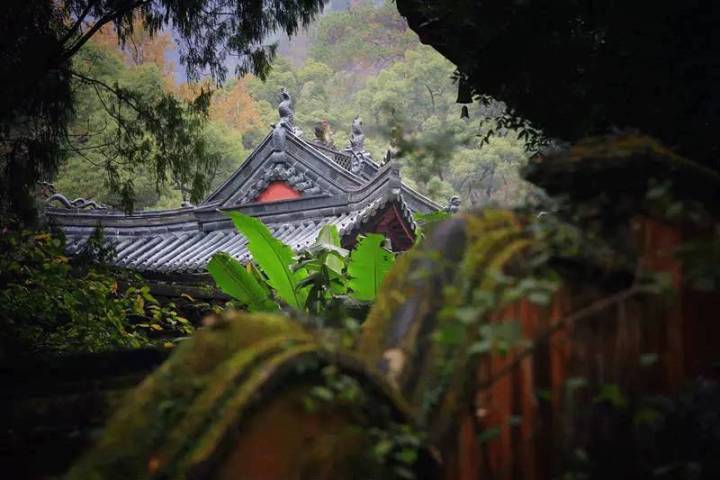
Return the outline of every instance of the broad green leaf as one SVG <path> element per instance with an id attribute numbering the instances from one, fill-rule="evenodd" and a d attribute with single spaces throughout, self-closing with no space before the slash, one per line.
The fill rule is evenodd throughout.
<path id="1" fill-rule="evenodd" d="M 354 298 L 365 301 L 373 301 L 380 290 L 383 280 L 395 261 L 394 255 L 383 247 L 384 236 L 380 234 L 368 234 L 360 240 L 351 255 L 348 267 L 349 283 Z"/>
<path id="2" fill-rule="evenodd" d="M 222 291 L 246 305 L 250 311 L 270 311 L 277 310 L 278 307 L 269 296 L 269 292 L 256 280 L 252 274 L 247 271 L 241 263 L 225 253 L 221 252 L 214 255 L 208 264 L 208 271 Z"/>
<path id="3" fill-rule="evenodd" d="M 426 213 L 422 213 L 418 212 L 413 215 L 415 221 L 421 226 L 425 226 L 430 225 L 446 220 L 452 216 L 449 212 L 442 210 Z"/>
<path id="4" fill-rule="evenodd" d="M 341 247 L 340 238 L 339 234 L 335 225 L 330 224 L 323 226 L 318 235 L 315 243 L 321 244 L 322 243 L 326 243 L 337 247 Z"/>
<path id="5" fill-rule="evenodd" d="M 345 265 L 343 259 L 348 256 L 348 251 L 342 248 L 339 234 L 335 225 L 325 225 L 320 231 L 314 245 L 329 251 L 331 253 L 326 256 L 325 264 L 329 269 L 338 274 L 342 274 L 343 269 Z"/>
<path id="6" fill-rule="evenodd" d="M 304 307 L 307 294 L 307 290 L 295 288 L 296 284 L 307 276 L 307 272 L 303 268 L 294 272 L 290 268 L 294 261 L 293 253 L 290 247 L 272 236 L 270 230 L 258 219 L 236 212 L 228 212 L 228 216 L 232 219 L 235 226 L 248 240 L 248 249 L 252 255 L 255 262 L 268 278 L 269 285 L 276 291 L 278 296 L 288 304 L 300 310 Z"/>

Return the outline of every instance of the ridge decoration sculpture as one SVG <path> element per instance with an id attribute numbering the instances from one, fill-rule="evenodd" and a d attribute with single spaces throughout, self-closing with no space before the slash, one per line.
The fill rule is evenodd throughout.
<path id="1" fill-rule="evenodd" d="M 343 150 L 351 155 L 351 160 L 350 171 L 357 174 L 361 172 L 363 163 L 365 161 L 372 162 L 372 158 L 370 153 L 364 150 L 364 142 L 365 136 L 362 129 L 363 122 L 361 118 L 358 114 L 352 121 L 350 138 L 348 147 Z"/>
<path id="2" fill-rule="evenodd" d="M 283 87 L 280 92 L 281 102 L 279 103 L 278 110 L 280 118 L 279 124 L 283 126 L 292 132 L 294 129 L 294 112 L 292 108 L 292 98 L 289 93 L 285 87 Z"/>
<path id="3" fill-rule="evenodd" d="M 61 193 L 55 193 L 55 185 L 47 182 L 40 182 L 40 187 L 44 192 L 43 197 L 48 195 L 44 204 L 51 208 L 51 203 L 59 203 L 61 208 L 84 210 L 109 210 L 110 207 L 95 200 L 79 197 L 74 200 L 71 200 Z"/>
<path id="4" fill-rule="evenodd" d="M 351 127 L 350 146 L 350 150 L 354 152 L 363 152 L 364 148 L 364 140 L 365 136 L 362 130 L 362 125 L 363 125 L 361 117 L 358 115 L 353 119 Z"/>
<path id="5" fill-rule="evenodd" d="M 302 132 L 294 126 L 294 112 L 292 106 L 292 97 L 284 86 L 280 92 L 280 96 L 281 100 L 278 106 L 278 112 L 280 119 L 276 124 L 272 125 L 273 129 L 271 140 L 274 152 L 285 152 L 286 140 L 286 135 L 288 131 L 298 136 L 302 136 Z"/>
<path id="6" fill-rule="evenodd" d="M 280 181 L 286 182 L 294 189 L 307 195 L 313 195 L 321 193 L 322 191 L 313 180 L 293 166 L 285 163 L 277 163 L 272 166 L 267 168 L 257 180 L 252 185 L 246 194 L 240 199 L 239 204 L 245 204 L 254 201 L 268 186 L 271 182 Z"/>
<path id="7" fill-rule="evenodd" d="M 333 133 L 327 120 L 322 120 L 315 125 L 314 131 L 316 139 L 315 138 L 316 142 L 320 144 L 329 148 L 336 149 L 332 137 Z"/>
<path id="8" fill-rule="evenodd" d="M 448 206 L 444 207 L 444 211 L 453 214 L 458 212 L 460 208 L 461 204 L 461 200 L 459 196 L 455 195 L 449 199 Z"/>

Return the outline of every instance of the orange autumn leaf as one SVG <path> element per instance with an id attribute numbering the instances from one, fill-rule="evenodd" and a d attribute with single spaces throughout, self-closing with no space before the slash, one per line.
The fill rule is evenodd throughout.
<path id="1" fill-rule="evenodd" d="M 243 78 L 238 80 L 229 88 L 217 91 L 214 93 L 210 109 L 210 116 L 211 120 L 219 122 L 235 130 L 241 134 L 262 126 L 260 112 L 257 103 L 250 95 L 247 86 L 247 79 Z"/>
<path id="2" fill-rule="evenodd" d="M 115 28 L 111 25 L 105 25 L 91 38 L 91 42 L 108 50 L 115 51 L 122 55 L 126 62 L 137 65 L 152 63 L 158 66 L 170 87 L 174 83 L 173 74 L 175 64 L 166 58 L 166 53 L 174 47 L 170 33 L 161 31 L 151 35 L 144 27 L 141 19 L 135 18 L 133 22 L 133 33 L 126 38 L 124 45 L 120 44 Z"/>

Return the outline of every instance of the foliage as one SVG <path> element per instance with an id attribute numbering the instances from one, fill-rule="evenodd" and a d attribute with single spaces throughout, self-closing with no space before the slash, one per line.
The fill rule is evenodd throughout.
<path id="1" fill-rule="evenodd" d="M 394 262 L 394 258 L 392 254 L 382 247 L 385 239 L 381 234 L 368 234 L 360 240 L 350 256 L 347 270 L 349 278 L 349 288 L 353 291 L 355 298 L 360 300 L 371 301 L 377 297 L 384 279 Z"/>
<path id="2" fill-rule="evenodd" d="M 720 263 L 720 239 L 716 238 L 686 242 L 676 253 L 677 257 L 682 261 L 689 281 L 693 286 L 699 290 L 717 292 L 720 288 L 720 271 L 716 268 Z"/>
<path id="3" fill-rule="evenodd" d="M 719 46 L 712 40 L 720 12 L 704 9 L 701 1 L 649 3 L 645 2 L 619 3 L 608 1 L 593 2 L 591 9 L 586 3 L 569 0 L 550 2 L 512 2 L 494 0 L 478 4 L 461 0 L 440 1 L 398 0 L 397 7 L 415 32 L 458 66 L 462 94 L 467 97 L 471 93 L 483 100 L 488 95 L 509 104 L 505 126 L 518 128 L 533 136 L 525 118 L 549 137 L 569 141 L 617 128 L 637 129 L 676 147 L 679 154 L 718 169 L 719 147 L 715 133 L 718 129 L 720 98 L 717 93 Z"/>
<path id="4" fill-rule="evenodd" d="M 235 170 L 246 156 L 240 136 L 250 128 L 257 128 L 255 102 L 247 95 L 243 81 L 237 81 L 215 92 L 210 100 L 208 120 L 199 115 L 200 126 L 188 121 L 179 122 L 178 127 L 193 129 L 183 133 L 193 138 L 180 144 L 176 165 L 165 166 L 168 182 L 157 174 L 158 169 L 163 173 L 163 165 L 151 163 L 160 159 L 156 148 L 141 162 L 129 162 L 128 156 L 117 151 L 121 146 L 113 135 L 121 125 L 108 108 L 107 92 L 99 92 L 87 85 L 77 84 L 76 116 L 70 126 L 69 156 L 54 182 L 56 190 L 68 196 L 92 198 L 113 206 L 129 205 L 108 176 L 108 169 L 102 167 L 109 161 L 117 173 L 115 180 L 132 182 L 125 191 L 132 194 L 132 208 L 178 208 L 182 201 L 198 200 L 210 187 L 215 187 Z M 140 94 L 144 103 L 149 104 L 159 98 L 168 96 L 191 102 L 212 87 L 208 84 L 176 85 L 172 75 L 172 65 L 164 58 L 171 43 L 167 33 L 151 38 L 137 21 L 131 40 L 121 49 L 114 29 L 104 28 L 77 54 L 75 62 L 81 65 L 87 76 L 102 80 L 109 85 L 120 84 Z M 196 168 L 197 182 L 181 173 L 185 166 Z M 169 137 L 164 133 L 154 139 Z M 196 152 L 186 151 L 193 146 Z"/>
<path id="5" fill-rule="evenodd" d="M 105 109 L 117 124 L 117 141 L 111 145 L 103 167 L 107 169 L 109 184 L 121 193 L 125 208 L 130 211 L 134 192 L 132 177 L 121 177 L 116 162 L 149 165 L 159 184 L 164 184 L 168 175 L 189 190 L 191 199 L 197 200 L 209 184 L 205 170 L 215 161 L 208 155 L 197 132 L 208 107 L 207 94 L 189 105 L 159 90 L 150 98 L 126 86 L 104 81 L 86 73 L 73 60 L 102 28 L 112 24 L 121 45 L 133 42 L 140 25 L 150 38 L 171 27 L 179 41 L 180 57 L 189 77 L 196 79 L 206 71 L 218 83 L 228 76 L 228 55 L 238 56 L 235 74 L 254 73 L 265 78 L 276 46 L 263 44 L 266 37 L 277 29 L 291 35 L 317 15 L 323 7 L 323 0 L 281 1 L 266 9 L 265 1 L 209 0 L 119 0 L 68 0 L 63 2 L 10 0 L 6 2 L 0 32 L 3 98 L 0 108 L 0 211 L 4 216 L 11 213 L 19 220 L 30 221 L 34 208 L 30 193 L 38 180 L 51 178 L 66 157 L 62 147 L 68 146 L 69 126 L 77 98 L 84 95 L 71 91 L 71 79 L 96 93 L 106 105 Z"/>
<path id="6" fill-rule="evenodd" d="M 581 420 L 589 423 L 591 418 L 609 425 L 613 425 L 613 429 L 596 429 L 591 441 L 583 441 L 572 445 L 572 452 L 565 460 L 564 478 L 608 478 L 626 475 L 635 478 L 655 478 L 662 480 L 681 478 L 712 479 L 720 475 L 720 464 L 717 460 L 720 437 L 720 386 L 717 382 L 701 378 L 690 383 L 679 392 L 671 395 L 640 393 L 612 384 L 595 385 L 582 378 L 575 378 L 568 388 L 568 397 Z M 587 403 L 578 402 L 583 396 L 581 390 L 594 394 L 594 401 Z"/>
<path id="7" fill-rule="evenodd" d="M 0 223 L 4 224 L 10 221 L 31 221 L 34 214 L 33 187 L 38 180 L 52 175 L 64 159 L 64 152 L 61 148 L 67 125 L 72 115 L 73 103 L 69 72 L 66 65 L 59 65 L 50 58 L 57 49 L 57 40 L 64 26 L 55 9 L 55 3 L 46 1 L 30 2 L 18 0 L 12 0 L 3 3 L 3 14 L 0 19 L 0 81 L 3 93 L 0 97 Z M 45 69 L 50 65 L 55 67 L 50 73 Z"/>
<path id="8" fill-rule="evenodd" d="M 105 160 L 104 153 L 95 148 L 110 132 L 91 133 L 81 146 L 73 148 L 66 163 L 62 166 L 54 182 L 57 191 L 71 198 L 82 197 L 95 199 L 109 205 L 122 207 L 123 197 L 110 185 L 106 169 L 102 167 Z M 241 163 L 247 153 L 239 136 L 223 124 L 214 122 L 204 122 L 203 126 L 191 133 L 197 140 L 196 145 L 204 149 L 204 155 L 213 165 L 196 165 L 198 175 L 201 180 L 196 186 L 202 186 L 201 193 L 225 180 Z M 182 201 L 191 201 L 193 181 L 183 181 L 181 176 L 172 174 L 172 169 L 167 169 L 168 177 L 164 185 L 158 185 L 156 174 L 146 162 L 130 165 L 123 161 L 117 164 L 117 178 L 121 181 L 132 181 L 133 206 L 134 210 L 166 208 L 178 208 Z M 110 125 L 113 121 L 99 104 L 98 97 L 91 93 L 82 103 L 88 103 L 87 115 L 83 114 L 84 119 L 77 118 L 71 128 L 81 136 L 87 131 L 87 124 Z M 153 74 L 137 80 L 142 88 L 159 87 L 160 78 Z M 143 84 L 148 78 L 152 78 L 151 83 Z"/>
<path id="9" fill-rule="evenodd" d="M 382 478 L 390 480 L 412 480 L 416 478 L 417 466 L 424 444 L 425 436 L 412 425 L 407 423 L 389 422 L 383 425 L 375 425 L 367 429 L 371 447 L 363 457 L 364 464 L 361 468 L 370 470 L 361 478 Z M 366 388 L 355 378 L 346 374 L 335 365 L 328 365 L 321 370 L 322 382 L 312 387 L 304 399 L 304 407 L 311 412 L 340 406 L 358 415 L 357 410 L 367 409 L 370 397 Z"/>
<path id="10" fill-rule="evenodd" d="M 173 71 L 176 66 L 173 61 L 167 60 L 166 55 L 173 42 L 171 34 L 167 31 L 163 31 L 152 34 L 143 26 L 141 18 L 136 15 L 133 19 L 133 30 L 122 44 L 119 40 L 116 29 L 110 25 L 106 25 L 99 29 L 88 43 L 96 45 L 106 50 L 120 52 L 126 63 L 132 65 L 154 64 L 160 69 L 169 86 L 175 83 L 172 80 Z"/>
<path id="11" fill-rule="evenodd" d="M 221 289 L 230 296 L 238 300 L 247 306 L 248 311 L 268 311 L 277 310 L 278 306 L 269 298 L 269 290 L 252 275 L 241 263 L 225 253 L 217 253 L 208 264 L 208 271 Z"/>
<path id="12" fill-rule="evenodd" d="M 73 63 L 77 84 L 76 119 L 69 131 L 70 138 L 79 139 L 66 143 L 73 153 L 96 167 L 101 167 L 107 175 L 106 183 L 111 191 L 120 192 L 122 208 L 130 212 L 134 206 L 134 183 L 139 170 L 154 179 L 156 191 L 170 179 L 188 196 L 187 200 L 198 202 L 210 186 L 209 176 L 219 161 L 217 154 L 210 150 L 203 134 L 207 119 L 210 97 L 210 92 L 202 91 L 193 101 L 187 102 L 163 90 L 163 78 L 157 66 L 150 64 L 127 68 L 117 56 L 89 45 L 75 56 Z"/>
<path id="13" fill-rule="evenodd" d="M 308 275 L 304 269 L 291 270 L 291 266 L 294 261 L 293 251 L 290 247 L 274 237 L 268 228 L 258 219 L 236 212 L 228 212 L 228 216 L 232 219 L 236 229 L 248 239 L 248 248 L 258 266 L 266 277 L 268 285 L 275 291 L 280 299 L 292 307 L 299 309 L 303 308 L 307 295 L 306 288 L 296 288 L 297 283 Z"/>
<path id="14" fill-rule="evenodd" d="M 522 141 L 513 130 L 499 129 L 493 141 L 483 142 L 483 135 L 497 126 L 497 118 L 504 110 L 503 105 L 494 101 L 487 105 L 473 105 L 469 107 L 469 118 L 461 119 L 457 107 L 453 82 L 448 73 L 453 69 L 451 64 L 426 46 L 406 51 L 404 58 L 386 69 L 373 79 L 356 96 L 366 115 L 374 120 L 376 125 L 385 125 L 392 128 L 381 133 L 389 137 L 398 148 L 403 174 L 423 193 L 438 201 L 445 201 L 455 193 L 462 193 L 465 205 L 474 207 L 491 202 L 507 205 L 523 202 L 525 186 L 517 173 L 528 157 Z"/>
<path id="15" fill-rule="evenodd" d="M 64 239 L 44 233 L 17 232 L 3 234 L 0 239 L 0 303 L 3 307 L 0 316 L 0 356 L 54 353 L 90 352 L 148 346 L 162 344 L 169 339 L 190 334 L 194 330 L 189 321 L 178 314 L 174 304 L 161 305 L 150 293 L 149 288 L 132 277 L 123 280 L 131 285 L 123 291 L 117 278 L 101 266 L 89 265 L 85 262 L 98 260 L 87 256 L 92 254 L 93 247 L 87 248 L 87 255 L 72 261 L 64 255 Z"/>
<path id="16" fill-rule="evenodd" d="M 336 70 L 312 57 L 301 68 L 294 68 L 287 59 L 279 58 L 265 83 L 253 78 L 248 83 L 250 92 L 267 114 L 266 122 L 274 121 L 278 90 L 284 86 L 294 93 L 296 123 L 306 132 L 311 132 L 318 121 L 327 120 L 335 132 L 348 132 L 352 119 L 358 114 L 364 119 L 365 147 L 377 161 L 382 161 L 390 144 L 397 147 L 404 180 L 422 193 L 442 203 L 457 193 L 462 193 L 465 206 L 474 207 L 491 202 L 507 205 L 524 204 L 529 188 L 517 173 L 527 160 L 524 142 L 514 131 L 497 127 L 496 119 L 505 108 L 499 103 L 469 106 L 471 119 L 461 119 L 455 99 L 455 88 L 451 75 L 453 65 L 429 48 L 411 42 L 410 47 L 373 77 L 359 77 L 349 70 Z M 497 133 L 486 143 L 481 136 L 494 128 Z M 338 133 L 334 140 L 337 147 L 343 147 Z M 319 29 L 327 21 L 325 16 L 319 20 Z"/>
<path id="17" fill-rule="evenodd" d="M 373 439 L 373 447 L 370 452 L 370 459 L 390 467 L 392 474 L 392 478 L 399 480 L 411 480 L 416 479 L 417 465 L 424 439 L 424 435 L 410 425 L 393 423 L 385 428 L 372 428 L 369 433 Z"/>
<path id="18" fill-rule="evenodd" d="M 417 44 L 417 37 L 408 28 L 406 23 L 398 13 L 393 1 L 376 2 L 366 0 L 359 2 L 353 2 L 353 6 L 346 10 L 330 12 L 323 16 L 310 33 L 311 39 L 310 58 L 326 65 L 335 72 L 340 71 L 351 72 L 361 78 L 371 76 L 403 57 L 405 51 Z"/>
<path id="19" fill-rule="evenodd" d="M 339 235 L 334 225 L 326 225 L 321 229 L 315 242 L 311 247 L 301 252 L 293 268 L 302 268 L 307 272 L 307 276 L 297 285 L 300 287 L 309 286 L 309 288 L 305 309 L 314 315 L 327 316 L 327 310 L 334 297 L 347 294 L 347 280 L 345 274 L 346 263 L 349 252 L 341 247 Z"/>
<path id="20" fill-rule="evenodd" d="M 279 308 L 272 298 L 295 309 L 323 317 L 346 316 L 348 309 L 337 306 L 354 300 L 367 302 L 375 299 L 386 274 L 394 262 L 394 255 L 383 247 L 384 237 L 378 234 L 370 234 L 361 238 L 355 250 L 350 253 L 341 247 L 339 233 L 334 225 L 327 225 L 322 228 L 314 244 L 303 251 L 296 257 L 289 246 L 274 237 L 268 228 L 260 220 L 235 212 L 227 212 L 238 230 L 247 237 L 253 263 L 246 268 L 241 263 L 222 252 L 214 255 L 208 266 L 209 273 L 224 292 L 237 300 L 251 311 L 271 311 Z"/>
<path id="21" fill-rule="evenodd" d="M 256 100 L 250 95 L 247 78 L 230 81 L 214 92 L 210 107 L 210 119 L 214 122 L 221 123 L 241 135 L 253 130 L 263 130 L 267 127 L 262 121 L 261 113 Z"/>

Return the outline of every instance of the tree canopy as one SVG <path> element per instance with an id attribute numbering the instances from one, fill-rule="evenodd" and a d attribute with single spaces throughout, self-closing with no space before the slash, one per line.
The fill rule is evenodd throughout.
<path id="1" fill-rule="evenodd" d="M 720 11 L 706 2 L 692 0 L 683 2 L 611 1 L 579 2 L 574 0 L 509 2 L 502 0 L 491 0 L 480 3 L 463 0 L 397 0 L 397 7 L 423 42 L 434 47 L 457 66 L 462 100 L 469 101 L 471 95 L 481 99 L 488 95 L 507 103 L 512 109 L 506 119 L 506 125 L 521 126 L 526 118 L 548 136 L 572 141 L 581 137 L 614 129 L 637 129 L 659 138 L 682 154 L 718 169 L 719 145 L 716 134 L 720 121 L 720 98 L 716 87 L 720 78 L 720 45 L 713 41 Z"/>
<path id="2" fill-rule="evenodd" d="M 505 106 L 497 102 L 470 106 L 470 119 L 461 119 L 455 101 L 454 66 L 417 40 L 391 2 L 354 2 L 350 8 L 327 12 L 308 28 L 306 61 L 299 66 L 282 57 L 275 58 L 271 71 L 268 62 L 274 51 L 263 35 L 276 28 L 292 34 L 320 10 L 322 2 L 277 2 L 255 19 L 261 25 L 241 31 L 245 22 L 249 22 L 257 2 L 209 1 L 85 2 L 77 1 L 47 6 L 46 16 L 58 20 L 49 42 L 55 44 L 54 55 L 79 46 L 63 67 L 65 107 L 56 111 L 45 107 L 28 116 L 46 137 L 30 159 L 21 149 L 3 152 L 4 164 L 15 158 L 29 174 L 26 181 L 8 183 L 5 211 L 29 205 L 28 194 L 36 180 L 55 177 L 59 191 L 72 196 L 90 196 L 123 208 L 177 207 L 181 200 L 198 201 L 206 191 L 233 171 L 274 121 L 278 90 L 285 86 L 294 96 L 297 123 L 310 137 L 318 121 L 329 121 L 338 148 L 344 147 L 351 120 L 359 113 L 365 120 L 366 148 L 381 162 L 390 143 L 399 143 L 404 179 L 440 203 L 460 192 L 467 200 L 467 206 L 498 200 L 515 202 L 525 189 L 516 172 L 527 157 L 515 132 L 500 125 Z M 167 58 L 174 37 L 189 80 L 206 75 L 201 81 L 177 84 L 175 68 Z M 64 114 L 67 118 L 50 121 L 51 130 L 42 130 L 38 112 Z M 234 73 L 254 73 L 245 79 L 226 79 L 233 66 L 232 55 L 241 55 Z M 498 138 L 483 146 L 482 137 L 490 132 L 499 132 Z M 15 8 L 26 16 L 41 15 L 18 4 Z M 255 53 L 241 53 L 240 39 Z M 18 123 L 8 112 L 6 124 Z M 5 167 L 3 177 L 8 180 L 11 169 Z M 16 52 L 29 65 L 35 63 Z M 11 201 L 13 190 L 20 196 Z"/>
<path id="3" fill-rule="evenodd" d="M 365 147 L 377 161 L 382 161 L 391 143 L 399 143 L 403 180 L 442 204 L 455 194 L 460 194 L 468 207 L 496 201 L 513 204 L 523 200 L 528 188 L 518 175 L 519 168 L 525 164 L 528 154 L 524 148 L 524 142 L 514 130 L 497 128 L 497 118 L 504 110 L 504 105 L 498 102 L 470 105 L 468 119 L 461 119 L 456 99 L 457 87 L 452 77 L 455 66 L 432 49 L 421 45 L 416 37 L 403 26 L 404 22 L 392 3 L 376 4 L 365 2 L 347 11 L 333 11 L 325 14 L 310 28 L 309 57 L 301 66 L 295 67 L 288 58 L 278 57 L 264 83 L 257 78 L 247 81 L 251 96 L 257 99 L 268 123 L 275 119 L 274 107 L 280 87 L 286 86 L 293 93 L 295 105 L 295 121 L 311 137 L 315 123 L 325 120 L 329 122 L 336 147 L 344 148 L 352 120 L 358 114 L 364 121 Z M 376 32 L 375 39 L 381 52 L 394 52 L 383 66 L 375 62 L 376 52 L 358 37 L 366 28 Z M 345 35 L 356 35 L 354 54 L 339 55 L 345 44 Z M 489 130 L 497 130 L 497 135 L 484 145 L 483 138 Z M 356 29 L 347 23 L 352 18 L 352 25 L 363 25 Z"/>
<path id="4" fill-rule="evenodd" d="M 184 105 L 172 95 L 159 95 L 150 103 L 140 94 L 120 85 L 109 84 L 78 71 L 76 57 L 92 37 L 111 24 L 121 46 L 125 45 L 140 27 L 150 38 L 171 27 L 178 41 L 179 57 L 189 78 L 196 79 L 208 74 L 217 84 L 225 80 L 232 63 L 236 74 L 254 73 L 262 78 L 267 75 L 276 46 L 264 44 L 266 37 L 277 29 L 291 35 L 321 12 L 324 0 L 288 0 L 269 3 L 262 0 L 69 0 L 62 2 L 10 0 L 4 4 L 4 13 L 0 22 L 0 76 L 4 93 L 0 106 L 0 193 L 0 206 L 3 214 L 27 219 L 33 210 L 31 191 L 37 180 L 51 177 L 67 156 L 72 139 L 67 132 L 75 110 L 73 81 L 89 86 L 100 96 L 112 96 L 115 102 L 105 110 L 118 122 L 122 155 L 133 159 L 129 163 L 148 162 L 162 185 L 167 176 L 178 176 L 192 185 L 193 197 L 197 199 L 207 179 L 197 174 L 210 160 L 186 134 L 194 130 L 209 106 L 209 98 L 205 91 L 196 102 Z M 105 162 L 113 187 L 120 190 L 128 207 L 132 202 L 132 184 L 116 181 L 115 164 Z"/>

